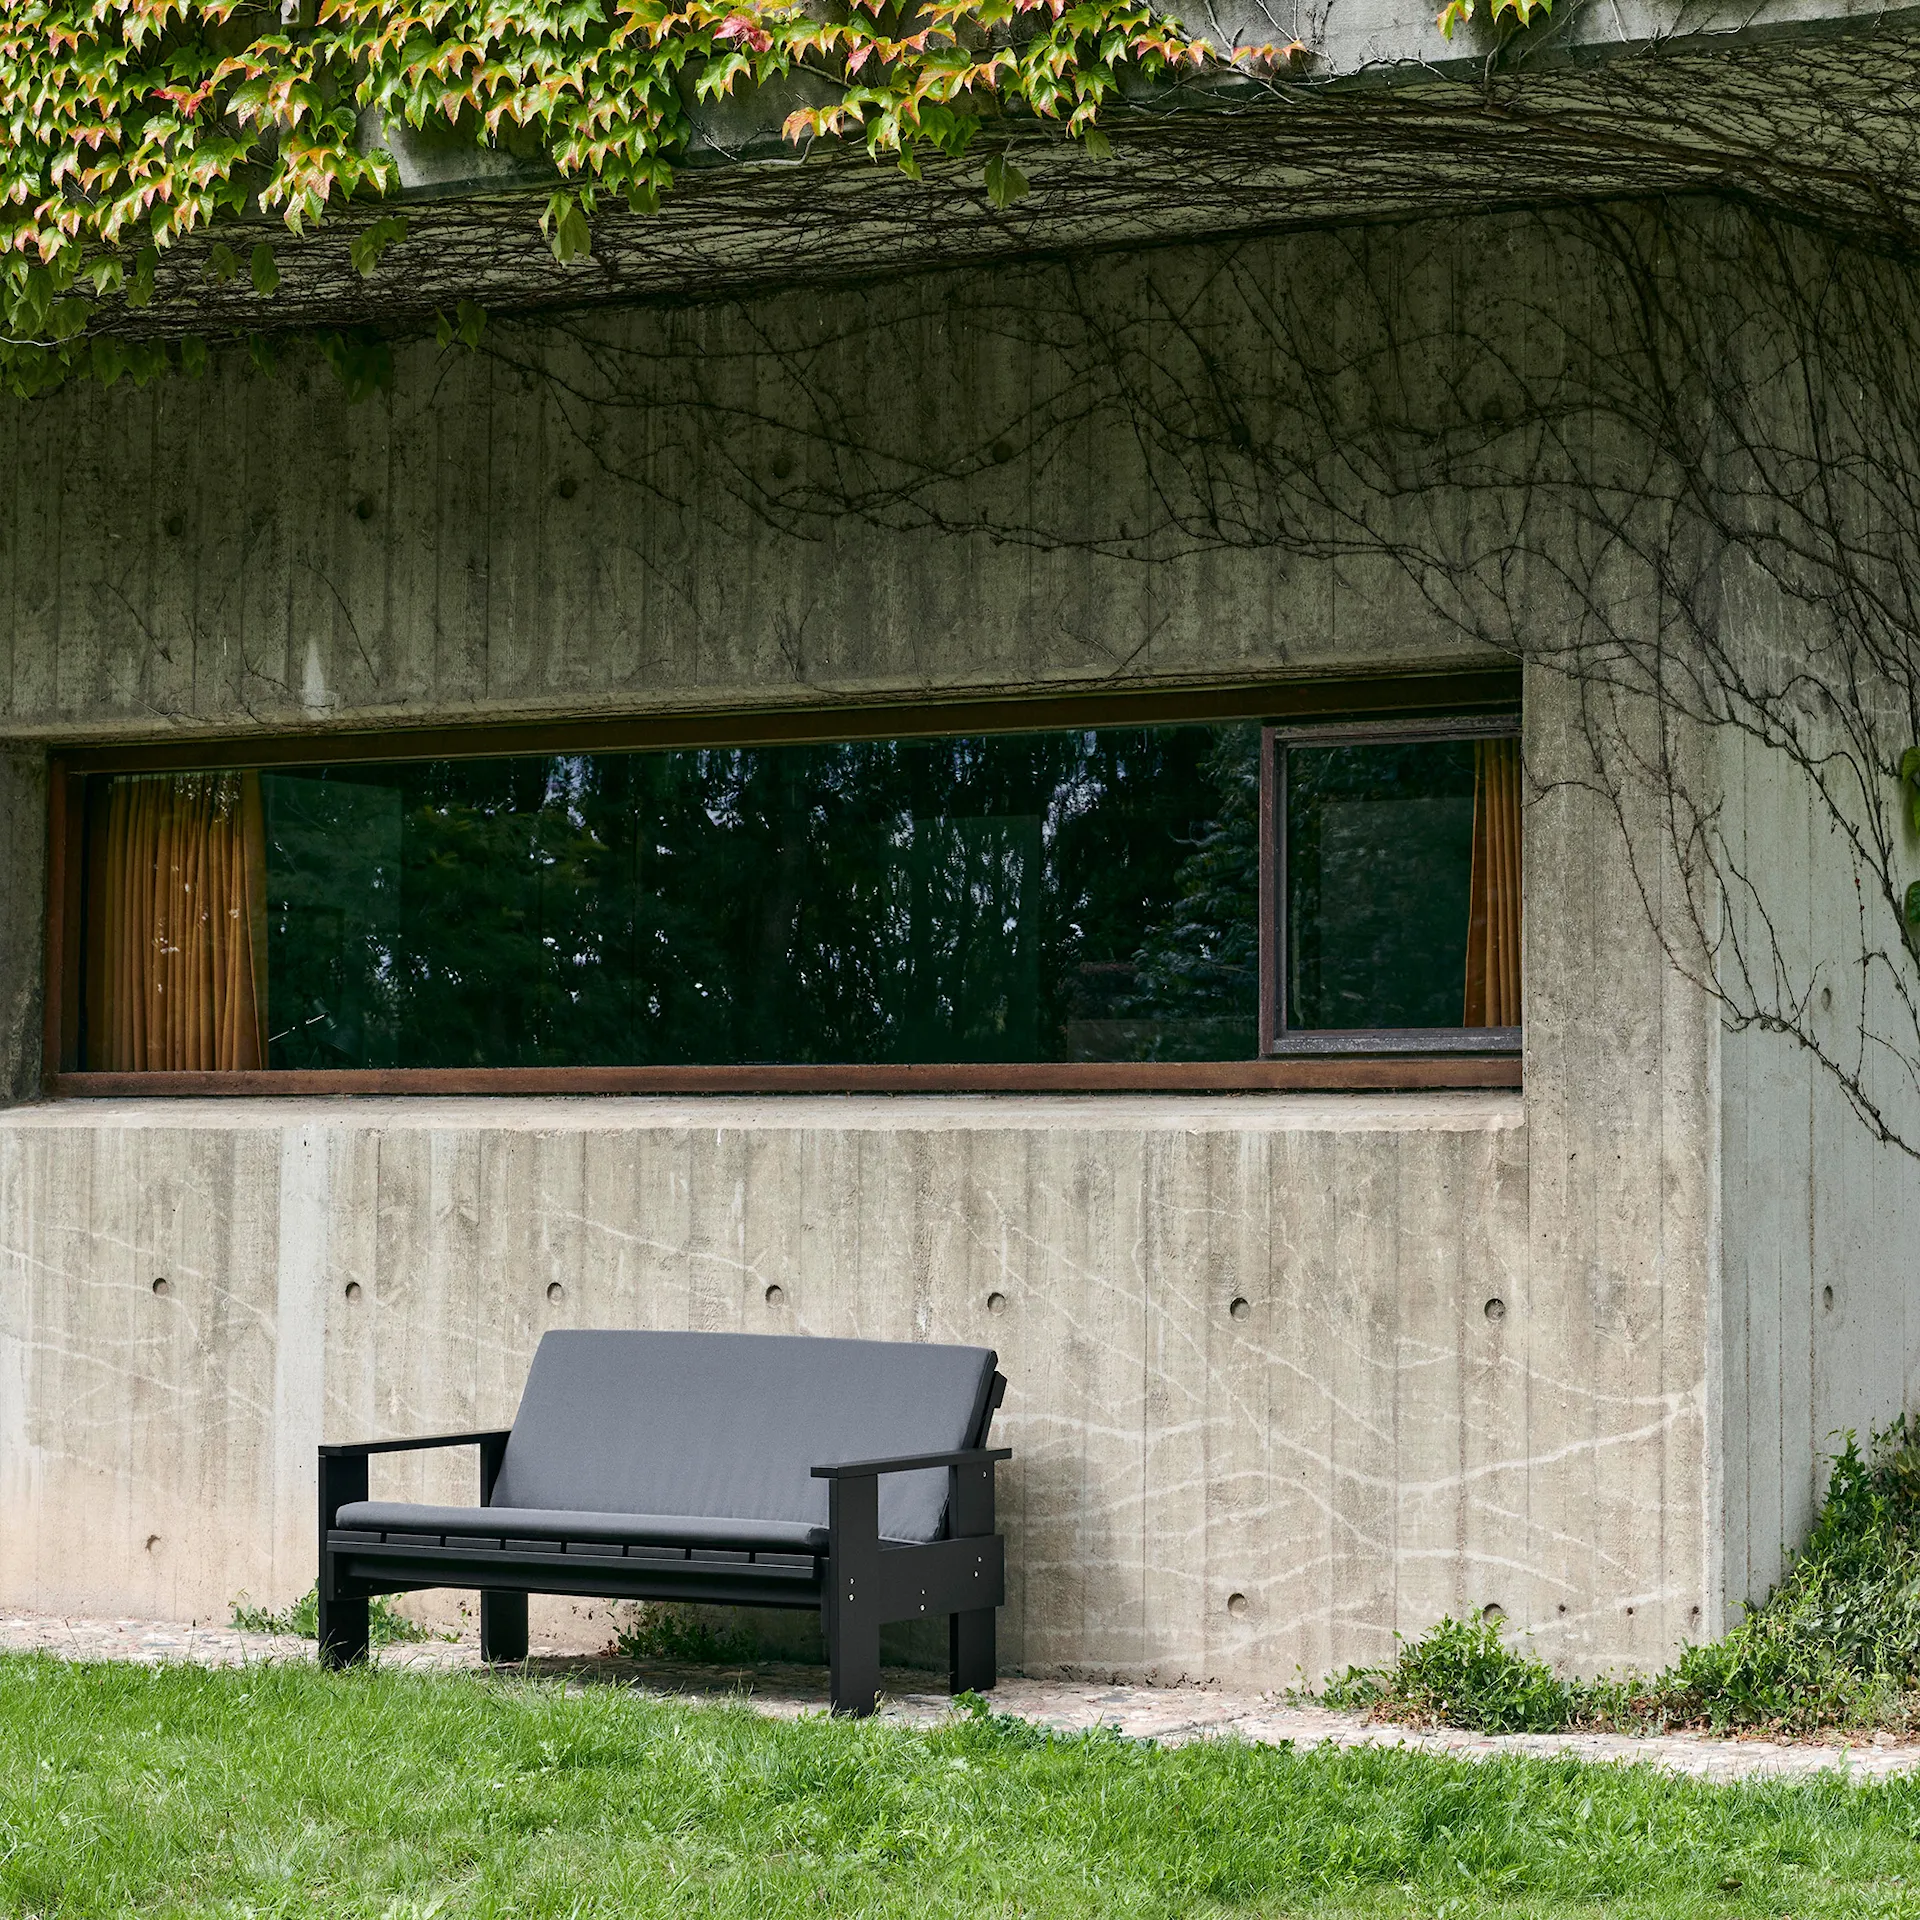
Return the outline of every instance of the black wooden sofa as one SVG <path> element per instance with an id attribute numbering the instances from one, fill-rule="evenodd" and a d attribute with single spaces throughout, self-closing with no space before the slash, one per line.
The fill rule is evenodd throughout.
<path id="1" fill-rule="evenodd" d="M 1011 1453 L 984 1444 L 1005 1387 L 989 1349 L 772 1336 L 619 1331 L 551 1331 L 541 1340 L 511 1429 L 319 1448 L 319 1604 L 320 1656 L 335 1667 L 367 1656 L 370 1596 L 435 1588 L 480 1589 L 482 1656 L 500 1662 L 525 1658 L 529 1593 L 817 1608 L 823 1616 L 835 1712 L 871 1713 L 879 1690 L 879 1629 L 884 1622 L 948 1615 L 952 1689 L 988 1689 L 996 1678 L 995 1611 L 1004 1598 L 1004 1546 L 994 1527 L 994 1464 Z M 479 1506 L 450 1507 L 370 1501 L 367 1463 L 372 1454 L 466 1445 L 479 1447 Z"/>

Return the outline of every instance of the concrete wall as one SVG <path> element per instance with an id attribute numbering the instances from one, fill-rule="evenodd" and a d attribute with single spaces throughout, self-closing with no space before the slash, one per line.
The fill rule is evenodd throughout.
<path id="1" fill-rule="evenodd" d="M 1010 1658 L 1038 1668 L 1277 1678 L 1383 1652 L 1387 1633 L 1465 1606 L 1521 1605 L 1511 1531 L 1555 1532 L 1562 1497 L 1541 1472 L 1529 1403 L 1525 1129 L 1512 1095 L 1287 1100 L 430 1101 L 16 1109 L 0 1122 L 0 1216 L 6 1223 L 0 1494 L 42 1524 L 5 1530 L 0 1579 L 8 1603 L 215 1617 L 236 1590 L 287 1596 L 311 1579 L 315 1438 L 506 1423 L 538 1335 L 549 1325 L 679 1326 L 980 1342 L 996 1346 L 1011 1384 L 1001 1436 L 1016 1449 L 1003 1506 L 1015 1574 L 1006 1627 Z M 398 1462 L 389 1481 L 471 1498 L 469 1455 L 429 1478 Z"/>
<path id="2" fill-rule="evenodd" d="M 1911 1223 L 1920 1217 L 1920 1166 L 1901 1148 L 1876 1141 L 1825 1064 L 1789 1033 L 1756 1024 L 1724 1037 L 1724 1200 L 1725 1550 L 1729 1599 L 1762 1600 L 1781 1574 L 1784 1555 L 1804 1540 L 1826 1485 L 1829 1460 L 1852 1431 L 1862 1440 L 1915 1402 L 1920 1383 L 1920 1275 L 1913 1258 Z M 1863 969 L 1862 953 L 1880 942 L 1883 911 L 1828 808 L 1813 805 L 1807 784 L 1785 756 L 1742 737 L 1727 740 L 1727 824 L 1735 858 L 1758 890 L 1733 902 L 1733 924 L 1762 979 L 1758 998 L 1804 1019 L 1809 1035 L 1843 1071 L 1858 1072 L 1892 1127 L 1915 1139 L 1916 1101 L 1899 1054 L 1859 1040 L 1863 1032 L 1899 1046 L 1907 1010 L 1883 998 L 1888 975 Z"/>
<path id="3" fill-rule="evenodd" d="M 216 1613 L 237 1590 L 282 1601 L 305 1587 L 314 1440 L 503 1417 L 558 1277 L 565 1319 L 990 1338 L 1009 1359 L 1014 1656 L 1036 1667 L 1224 1676 L 1271 1685 L 1382 1654 L 1445 1611 L 1494 1606 L 1578 1665 L 1653 1661 L 1719 1618 L 1724 1583 L 1712 1499 L 1719 1185 L 1711 1012 L 1666 968 L 1612 817 L 1579 784 L 1582 729 L 1564 683 L 1543 672 L 1527 686 L 1528 1040 L 1525 1098 L 1259 1096 L 1232 1100 L 21 1106 L 0 1125 L 0 1604 Z M 22 749 L 55 741 L 516 714 L 612 712 L 1423 668 L 1482 659 L 1401 567 L 1341 552 L 1334 505 L 1306 475 L 1287 504 L 1326 544 L 1204 543 L 1165 523 L 1125 394 L 1208 326 L 1232 336 L 1234 297 L 1324 320 L 1336 266 L 1390 310 L 1446 315 L 1486 298 L 1586 298 L 1531 228 L 1493 224 L 1466 243 L 1445 228 L 1076 264 L 1068 280 L 918 285 L 745 309 L 631 315 L 468 361 L 404 354 L 395 394 L 358 410 L 307 376 L 94 391 L 0 411 L 0 731 Z M 1060 402 L 1050 300 L 1093 299 L 1142 357 L 1093 369 L 1097 407 Z M 1276 449 L 1298 434 L 1297 389 L 1278 364 L 1227 395 Z M 1356 417 L 1372 405 L 1360 300 L 1329 321 L 1348 360 L 1323 397 Z M 863 525 L 789 499 L 828 470 L 875 490 Z M 961 481 L 919 479 L 883 446 L 971 458 Z M 11 951 L 29 952 L 37 898 L 8 893 Z M 800 364 L 755 344 L 778 325 L 808 333 Z"/>
<path id="4" fill-rule="evenodd" d="M 84 382 L 44 405 L 0 404 L 0 738 L 58 740 L 664 710 L 1206 681 L 1488 661 L 1397 567 L 1353 554 L 1336 566 L 1285 558 L 1261 519 L 1236 529 L 1237 503 L 1197 475 L 1173 525 L 1131 408 L 1140 380 L 1202 378 L 1206 355 L 1238 353 L 1193 429 L 1226 437 L 1221 405 L 1252 415 L 1264 442 L 1298 434 L 1290 383 L 1246 334 L 1246 307 L 1271 302 L 1277 347 L 1291 306 L 1318 308 L 1317 283 L 1376 279 L 1407 307 L 1472 299 L 1474 276 L 1442 230 L 1399 245 L 1307 239 L 1214 250 L 1103 259 L 1068 277 L 1053 266 L 585 320 L 569 331 L 496 328 L 488 355 L 402 350 L 393 392 L 353 408 L 324 367 L 295 359 L 272 381 L 244 372 L 106 391 Z M 1333 512 L 1308 474 L 1284 509 L 1311 539 Z M 1560 267 L 1550 250 L 1519 257 L 1513 290 L 1550 292 Z M 1350 371 L 1337 397 L 1345 412 L 1365 408 L 1364 379 Z M 1176 315 L 1201 352 L 1164 337 Z"/>

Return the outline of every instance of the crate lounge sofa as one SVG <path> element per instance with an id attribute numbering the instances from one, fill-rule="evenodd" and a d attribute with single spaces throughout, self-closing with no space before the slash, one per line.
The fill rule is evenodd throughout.
<path id="1" fill-rule="evenodd" d="M 967 1347 L 733 1334 L 569 1330 L 543 1336 L 512 1428 L 319 1448 L 319 1635 L 322 1660 L 336 1667 L 367 1656 L 371 1596 L 446 1587 L 480 1590 L 483 1657 L 516 1661 L 527 1654 L 527 1595 L 541 1593 L 820 1609 L 829 1657 L 833 1711 L 870 1714 L 879 1696 L 879 1628 L 886 1622 L 947 1615 L 953 1691 L 987 1689 L 996 1679 L 995 1611 L 1004 1599 L 1004 1544 L 994 1529 L 994 1466 L 1011 1452 L 984 1444 L 1005 1387 L 993 1351 Z M 469 1445 L 479 1447 L 479 1505 L 460 1507 L 369 1500 L 368 1460 L 375 1454 Z"/>

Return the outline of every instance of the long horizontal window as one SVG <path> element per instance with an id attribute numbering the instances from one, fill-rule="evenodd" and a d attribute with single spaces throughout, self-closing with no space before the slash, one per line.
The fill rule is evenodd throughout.
<path id="1" fill-rule="evenodd" d="M 1259 728 L 1227 725 L 969 738 L 113 778 L 96 797 L 86 1059 L 97 1070 L 1210 1060 L 1250 1057 L 1257 1045 Z"/>
<path id="2" fill-rule="evenodd" d="M 1496 725 L 1458 736 L 1298 733 L 1232 721 L 926 738 L 96 775 L 86 780 L 76 845 L 83 907 L 71 1067 L 107 1074 L 536 1069 L 1087 1068 L 1205 1067 L 1310 1052 L 1494 1052 L 1518 1041 L 1520 904 L 1518 743 Z"/>

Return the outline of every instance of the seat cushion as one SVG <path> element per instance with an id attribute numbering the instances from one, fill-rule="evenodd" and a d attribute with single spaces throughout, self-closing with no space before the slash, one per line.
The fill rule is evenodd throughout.
<path id="1" fill-rule="evenodd" d="M 816 1465 L 959 1449 L 984 1440 L 996 1355 L 982 1348 L 739 1334 L 558 1330 L 546 1333 L 536 1353 L 492 1496 L 498 1506 L 618 1515 L 723 1517 L 819 1529 L 828 1521 L 828 1483 L 811 1477 Z M 944 1532 L 947 1474 L 938 1470 L 882 1476 L 879 1529 L 884 1537 L 905 1542 L 932 1541 Z"/>
<path id="2" fill-rule="evenodd" d="M 548 1539 L 645 1544 L 738 1551 L 755 1550 L 817 1554 L 827 1547 L 827 1529 L 787 1522 L 676 1515 L 636 1515 L 561 1509 L 441 1506 L 365 1500 L 347 1504 L 338 1511 L 333 1525 L 346 1530 L 489 1538 Z"/>

